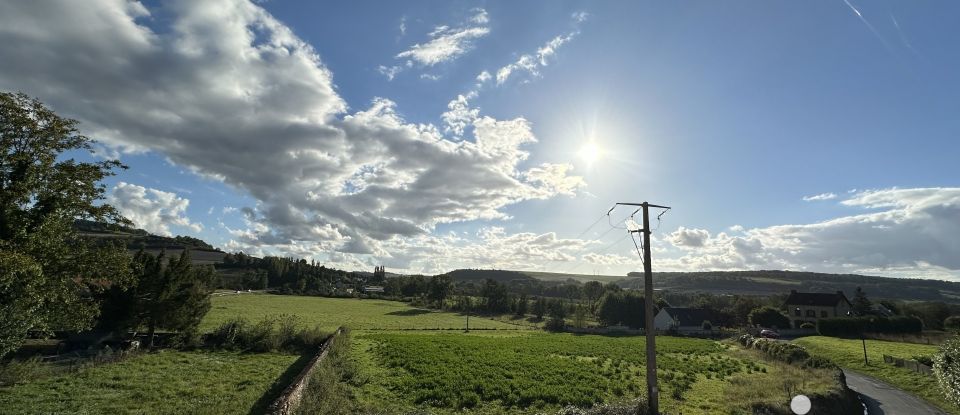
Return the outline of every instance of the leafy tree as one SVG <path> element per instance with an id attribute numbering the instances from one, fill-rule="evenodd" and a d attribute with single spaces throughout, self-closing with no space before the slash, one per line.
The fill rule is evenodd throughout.
<path id="1" fill-rule="evenodd" d="M 582 292 L 589 305 L 591 313 L 595 312 L 597 304 L 605 291 L 602 283 L 595 281 L 590 281 L 585 283 L 582 289 Z"/>
<path id="2" fill-rule="evenodd" d="M 712 323 L 708 320 L 704 320 L 701 325 L 702 330 L 709 331 L 711 331 L 713 327 Z"/>
<path id="3" fill-rule="evenodd" d="M 859 316 L 863 316 L 868 315 L 872 313 L 872 304 L 866 296 L 865 292 L 860 288 L 862 287 L 857 287 L 855 291 L 854 297 L 852 301 L 852 310 L 853 314 Z"/>
<path id="4" fill-rule="evenodd" d="M 597 314 L 598 319 L 605 325 L 625 325 L 632 328 L 643 328 L 645 324 L 644 320 L 645 310 L 644 297 L 632 292 L 626 291 L 608 291 L 602 298 L 598 307 Z"/>
<path id="5" fill-rule="evenodd" d="M 574 326 L 578 328 L 582 328 L 586 326 L 586 321 L 587 311 L 585 307 L 579 304 L 577 304 L 574 311 L 573 316 L 573 322 Z"/>
<path id="6" fill-rule="evenodd" d="M 485 300 L 486 311 L 490 313 L 502 313 L 508 311 L 510 307 L 509 299 L 509 295 L 505 285 L 499 283 L 491 279 L 487 279 L 482 289 L 481 295 Z"/>
<path id="7" fill-rule="evenodd" d="M 548 307 L 548 316 L 549 318 L 545 326 L 548 330 L 557 331 L 561 330 L 565 327 L 566 308 L 561 300 L 557 299 L 558 300 L 551 301 Z"/>
<path id="8" fill-rule="evenodd" d="M 776 309 L 768 306 L 759 307 L 751 311 L 748 316 L 749 323 L 752 325 L 758 325 L 762 327 L 779 328 L 788 328 L 790 324 L 789 318 Z"/>
<path id="9" fill-rule="evenodd" d="M 100 306 L 93 296 L 114 285 L 122 286 L 130 282 L 129 259 L 123 246 L 112 244 L 94 245 L 77 234 L 72 224 L 78 219 L 117 224 L 130 224 L 111 205 L 101 203 L 106 189 L 101 181 L 123 166 L 118 161 L 82 162 L 61 157 L 65 152 L 90 149 L 92 140 L 78 133 L 76 121 L 59 117 L 40 102 L 25 95 L 0 92 L 0 226 L 0 357 L 18 348 L 29 331 L 50 334 L 52 330 L 79 330 L 91 328 Z"/>
<path id="10" fill-rule="evenodd" d="M 528 299 L 526 294 L 522 293 L 517 300 L 517 304 L 515 310 L 516 315 L 522 317 L 526 315 L 528 310 Z"/>
<path id="11" fill-rule="evenodd" d="M 439 275 L 436 275 L 431 278 L 428 284 L 428 296 L 430 300 L 436 302 L 439 308 L 443 308 L 443 304 L 452 287 L 452 281 L 450 276 L 446 274 Z"/>
<path id="12" fill-rule="evenodd" d="M 542 319 L 545 314 L 547 310 L 546 300 L 542 297 L 535 299 L 533 306 L 532 311 L 537 319 Z"/>

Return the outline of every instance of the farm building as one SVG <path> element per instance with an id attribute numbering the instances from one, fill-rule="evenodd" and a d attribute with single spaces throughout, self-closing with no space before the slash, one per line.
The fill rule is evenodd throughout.
<path id="1" fill-rule="evenodd" d="M 694 308 L 670 307 L 665 307 L 654 317 L 654 327 L 658 330 L 668 331 L 669 330 L 675 330 L 682 333 L 702 331 L 704 321 L 710 321 L 711 317 L 711 313 L 706 309 Z"/>
<path id="2" fill-rule="evenodd" d="M 833 293 L 804 293 L 792 290 L 790 295 L 786 300 L 783 307 L 787 312 L 793 324 L 793 328 L 799 328 L 802 324 L 807 322 L 815 324 L 819 319 L 824 318 L 843 317 L 852 309 L 852 305 L 841 290 Z"/>

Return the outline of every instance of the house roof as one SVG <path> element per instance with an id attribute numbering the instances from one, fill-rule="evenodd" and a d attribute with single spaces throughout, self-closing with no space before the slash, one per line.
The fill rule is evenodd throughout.
<path id="1" fill-rule="evenodd" d="M 711 314 L 709 310 L 697 308 L 665 307 L 663 310 L 681 326 L 700 326 L 705 320 L 707 321 L 711 320 Z"/>
<path id="2" fill-rule="evenodd" d="M 833 307 L 845 302 L 849 306 L 851 304 L 841 290 L 833 293 L 804 293 L 793 290 L 785 302 L 785 306 L 820 306 Z"/>

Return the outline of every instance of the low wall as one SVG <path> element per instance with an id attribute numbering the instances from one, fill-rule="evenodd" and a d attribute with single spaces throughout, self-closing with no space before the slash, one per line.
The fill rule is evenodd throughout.
<path id="1" fill-rule="evenodd" d="M 919 373 L 930 376 L 934 376 L 931 367 L 917 361 L 913 360 L 898 358 L 884 354 L 883 356 L 884 362 L 898 367 L 902 367 L 917 373 Z"/>
<path id="2" fill-rule="evenodd" d="M 327 356 L 331 345 L 334 340 L 341 332 L 341 328 L 327 338 L 321 345 L 317 353 L 307 364 L 288 387 L 284 389 L 280 396 L 268 407 L 266 413 L 272 415 L 286 415 L 293 414 L 301 401 L 303 393 L 312 374 L 318 363 Z"/>

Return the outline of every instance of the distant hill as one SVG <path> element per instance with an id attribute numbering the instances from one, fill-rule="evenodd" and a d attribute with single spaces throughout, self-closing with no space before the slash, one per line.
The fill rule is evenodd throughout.
<path id="1" fill-rule="evenodd" d="M 142 248 L 151 253 L 156 254 L 165 249 L 168 256 L 178 255 L 185 249 L 190 249 L 192 262 L 200 264 L 210 264 L 222 262 L 226 253 L 200 239 L 187 236 L 166 237 L 152 234 L 142 229 L 131 228 L 113 224 L 108 224 L 86 220 L 77 220 L 73 225 L 80 235 L 85 237 L 103 241 L 121 241 L 131 252 Z"/>
<path id="2" fill-rule="evenodd" d="M 851 295 L 857 287 L 862 287 L 871 298 L 883 298 L 910 301 L 937 301 L 960 303 L 960 283 L 938 280 L 893 278 L 847 274 L 835 274 L 771 270 L 767 271 L 691 272 L 662 272 L 654 273 L 655 289 L 677 292 L 699 292 L 719 294 L 764 295 L 788 294 L 792 290 L 811 292 L 834 292 L 839 290 Z M 625 276 L 570 274 L 523 271 L 468 269 L 460 269 L 448 273 L 454 280 L 482 280 L 488 278 L 501 282 L 517 281 L 529 283 L 532 279 L 554 284 L 567 283 L 583 283 L 588 281 L 611 282 L 628 289 L 643 289 L 642 273 L 631 273 Z"/>

